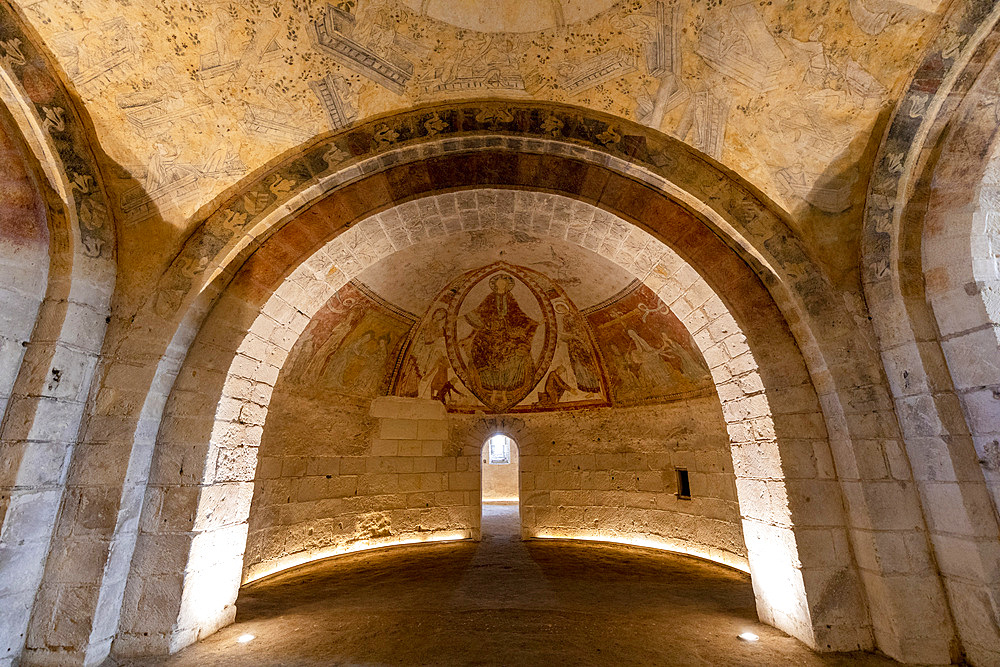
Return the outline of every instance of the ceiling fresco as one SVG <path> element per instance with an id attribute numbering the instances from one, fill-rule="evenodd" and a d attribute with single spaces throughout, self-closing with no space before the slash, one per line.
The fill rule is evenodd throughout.
<path id="1" fill-rule="evenodd" d="M 498 261 L 515 257 L 518 264 L 549 275 L 579 308 L 586 308 L 612 297 L 630 283 L 634 277 L 625 269 L 608 261 L 595 266 L 593 252 L 573 242 L 521 229 L 498 229 L 496 220 L 482 220 L 497 203 L 488 201 L 491 192 L 476 192 L 478 209 L 468 209 L 460 219 L 466 230 L 442 235 L 396 250 L 391 263 L 381 262 L 363 271 L 358 278 L 388 301 L 411 312 L 423 313 L 458 274 Z"/>
<path id="2" fill-rule="evenodd" d="M 388 301 L 359 278 L 348 283 L 313 318 L 291 352 L 280 381 L 297 393 L 308 396 L 341 396 L 366 401 L 380 394 L 438 400 L 452 412 L 525 412 L 661 403 L 714 391 L 709 369 L 685 327 L 649 288 L 635 279 L 607 299 L 581 310 L 553 274 L 498 260 L 455 275 L 416 315 Z M 607 263 L 590 261 L 591 270 Z"/>
<path id="3" fill-rule="evenodd" d="M 128 229 L 144 230 L 143 223 L 157 216 L 184 230 L 197 208 L 268 160 L 318 134 L 346 127 L 370 116 L 432 101 L 479 97 L 527 98 L 570 103 L 618 115 L 674 135 L 737 171 L 807 225 L 825 226 L 854 213 L 866 176 L 858 166 L 880 113 L 890 108 L 915 59 L 937 24 L 938 1 L 930 0 L 719 1 L 715 0 L 485 0 L 296 0 L 192 3 L 180 0 L 36 0 L 20 6 L 51 49 L 92 115 L 102 147 L 124 169 L 115 199 Z"/>

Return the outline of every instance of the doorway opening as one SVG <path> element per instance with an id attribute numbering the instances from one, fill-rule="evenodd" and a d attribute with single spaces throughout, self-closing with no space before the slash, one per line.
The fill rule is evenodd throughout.
<path id="1" fill-rule="evenodd" d="M 481 454 L 481 475 L 482 533 L 484 540 L 489 536 L 512 536 L 520 534 L 519 489 L 519 453 L 516 443 L 509 436 L 499 433 L 492 436 L 484 443 Z"/>

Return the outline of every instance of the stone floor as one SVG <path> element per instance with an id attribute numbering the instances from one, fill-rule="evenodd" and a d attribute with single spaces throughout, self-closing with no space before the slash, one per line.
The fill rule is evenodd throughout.
<path id="1" fill-rule="evenodd" d="M 170 658 L 124 664 L 184 666 L 311 665 L 708 665 L 888 665 L 894 662 L 866 654 L 818 655 L 785 634 L 757 622 L 749 577 L 739 572 L 701 560 L 646 549 L 593 543 L 518 540 L 517 506 L 485 506 L 483 542 L 397 547 L 335 558 L 303 566 L 245 587 L 240 594 L 237 623 Z M 747 644 L 736 637 L 747 630 L 759 634 L 760 642 Z M 257 637 L 244 645 L 235 640 L 246 633 Z"/>

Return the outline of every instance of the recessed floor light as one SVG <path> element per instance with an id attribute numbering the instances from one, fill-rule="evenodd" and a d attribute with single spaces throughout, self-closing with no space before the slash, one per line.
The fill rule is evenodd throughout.
<path id="1" fill-rule="evenodd" d="M 248 643 L 255 639 L 255 635 L 247 633 L 242 635 L 238 637 L 236 641 L 243 644 Z"/>
<path id="2" fill-rule="evenodd" d="M 750 632 L 745 632 L 738 635 L 738 638 L 744 641 L 751 642 L 755 642 L 759 640 L 759 636 L 757 634 Z"/>

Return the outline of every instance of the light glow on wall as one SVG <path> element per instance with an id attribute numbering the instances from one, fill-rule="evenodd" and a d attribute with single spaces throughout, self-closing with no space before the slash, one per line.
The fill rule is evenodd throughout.
<path id="1" fill-rule="evenodd" d="M 293 554 L 251 567 L 243 583 L 247 584 L 301 565 L 331 557 L 381 548 L 427 543 L 453 542 L 472 539 L 471 531 L 447 531 L 391 538 L 362 540 L 319 550 Z"/>
<path id="2" fill-rule="evenodd" d="M 252 641 L 256 638 L 253 634 L 246 633 L 239 636 L 236 640 L 239 643 L 244 644 L 248 643 Z"/>
<path id="3" fill-rule="evenodd" d="M 680 541 L 650 536 L 626 535 L 596 531 L 543 531 L 530 535 L 535 539 L 554 539 L 602 542 L 649 548 L 692 556 L 713 562 L 750 574 L 750 569 L 746 559 L 720 550 Z"/>

